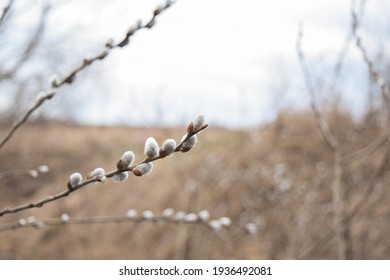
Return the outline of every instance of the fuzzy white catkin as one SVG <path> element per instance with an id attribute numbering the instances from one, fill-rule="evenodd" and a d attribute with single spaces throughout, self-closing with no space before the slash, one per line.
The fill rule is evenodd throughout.
<path id="1" fill-rule="evenodd" d="M 204 117 L 203 115 L 199 115 L 194 119 L 193 123 L 194 127 L 194 131 L 197 131 L 203 126 L 204 122 Z"/>
<path id="2" fill-rule="evenodd" d="M 133 209 L 131 209 L 127 211 L 126 216 L 131 219 L 137 218 L 138 217 L 138 213 L 137 210 Z"/>
<path id="3" fill-rule="evenodd" d="M 145 143 L 144 154 L 148 156 L 148 158 L 154 158 L 158 156 L 159 154 L 159 146 L 156 140 L 152 137 L 148 137 Z"/>
<path id="4" fill-rule="evenodd" d="M 127 167 L 133 164 L 135 160 L 135 155 L 133 151 L 127 151 L 122 155 L 121 159 L 126 165 L 127 163 Z"/>
<path id="5" fill-rule="evenodd" d="M 47 173 L 49 171 L 49 167 L 46 165 L 42 165 L 38 167 L 38 171 L 41 173 Z"/>
<path id="6" fill-rule="evenodd" d="M 71 174 L 69 180 L 69 182 L 70 186 L 74 188 L 75 187 L 79 185 L 82 181 L 82 175 L 80 173 L 76 172 L 76 173 Z"/>
<path id="7" fill-rule="evenodd" d="M 188 214 L 184 217 L 184 221 L 191 223 L 196 222 L 198 220 L 198 216 L 194 213 L 190 213 Z"/>
<path id="8" fill-rule="evenodd" d="M 183 143 L 182 148 L 190 149 L 194 147 L 197 143 L 197 137 L 198 136 L 194 135 L 191 137 Z M 181 141 L 185 141 L 183 140 L 188 136 L 186 135 L 183 136 Z"/>
<path id="9" fill-rule="evenodd" d="M 63 213 L 60 218 L 63 223 L 67 223 L 69 221 L 70 217 L 67 213 Z"/>
<path id="10" fill-rule="evenodd" d="M 165 140 L 162 146 L 162 150 L 164 151 L 167 156 L 172 154 L 175 151 L 176 147 L 176 141 L 173 139 L 168 139 L 166 140 Z"/>
<path id="11" fill-rule="evenodd" d="M 154 218 L 154 214 L 151 210 L 147 210 L 143 212 L 142 215 L 144 219 L 149 220 L 153 219 Z"/>
<path id="12" fill-rule="evenodd" d="M 29 216 L 27 219 L 27 223 L 30 224 L 37 222 L 36 221 L 36 217 L 34 216 Z"/>
<path id="13" fill-rule="evenodd" d="M 187 214 L 183 211 L 179 211 L 177 212 L 176 212 L 175 216 L 175 220 L 178 221 L 183 221 L 186 215 Z"/>
<path id="14" fill-rule="evenodd" d="M 153 163 L 149 162 L 150 163 L 142 163 L 137 166 L 133 169 L 133 173 L 137 176 L 142 176 L 147 175 L 151 173 L 153 169 Z"/>
<path id="15" fill-rule="evenodd" d="M 60 82 L 59 82 L 60 80 L 58 75 L 56 74 L 52 74 L 49 81 L 50 82 L 50 86 L 53 88 L 57 88 L 58 87 Z"/>
<path id="16" fill-rule="evenodd" d="M 126 216 L 131 219 L 134 219 L 138 217 L 138 211 L 134 209 L 129 209 L 131 210 L 127 211 Z"/>
<path id="17" fill-rule="evenodd" d="M 91 179 L 92 177 L 103 176 L 105 174 L 105 170 L 103 168 L 99 167 L 95 169 L 90 173 L 90 174 Z"/>
<path id="18" fill-rule="evenodd" d="M 173 216 L 175 212 L 174 209 L 170 208 L 168 208 L 164 210 L 163 213 L 162 213 L 165 218 L 169 218 Z"/>
<path id="19" fill-rule="evenodd" d="M 19 219 L 18 224 L 21 226 L 23 226 L 27 224 L 26 220 L 24 219 Z"/>
<path id="20" fill-rule="evenodd" d="M 258 228 L 256 224 L 252 223 L 249 223 L 245 225 L 245 228 L 249 234 L 253 235 L 257 233 Z"/>
<path id="21" fill-rule="evenodd" d="M 200 220 L 204 222 L 209 220 L 210 216 L 209 211 L 205 210 L 203 210 L 199 212 L 198 215 L 200 219 Z"/>
<path id="22" fill-rule="evenodd" d="M 112 177 L 114 182 L 117 183 L 126 181 L 128 178 L 128 172 L 123 172 L 116 174 Z"/>
<path id="23" fill-rule="evenodd" d="M 231 224 L 231 219 L 227 217 L 223 217 L 219 219 L 221 223 L 224 227 L 229 227 Z"/>
<path id="24" fill-rule="evenodd" d="M 31 177 L 36 178 L 40 175 L 39 174 L 38 171 L 34 170 L 30 170 L 30 172 L 29 172 Z"/>
<path id="25" fill-rule="evenodd" d="M 212 220 L 208 223 L 209 225 L 213 230 L 217 231 L 221 229 L 223 225 L 222 225 L 221 221 L 217 220 Z"/>

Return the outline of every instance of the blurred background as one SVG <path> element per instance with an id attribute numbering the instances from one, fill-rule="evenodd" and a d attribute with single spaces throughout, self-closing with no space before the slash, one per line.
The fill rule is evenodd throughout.
<path id="1" fill-rule="evenodd" d="M 58 226 L 39 229 L 25 228 L 0 233 L 0 259 L 345 259 L 388 259 L 390 255 L 388 232 L 390 219 L 389 201 L 388 130 L 390 108 L 388 47 L 389 41 L 389 5 L 386 0 L 298 1 L 193 1 L 178 1 L 157 18 L 155 27 L 137 32 L 126 47 L 112 50 L 108 56 L 78 73 L 74 82 L 61 87 L 55 97 L 44 104 L 0 151 L 0 209 L 34 201 L 63 190 L 71 173 L 80 172 L 85 176 L 97 166 L 111 171 L 124 150 L 133 150 L 141 159 L 145 139 L 152 135 L 160 144 L 169 137 L 179 141 L 190 121 L 198 114 L 204 115 L 209 127 L 199 135 L 199 144 L 187 154 L 180 154 L 156 162 L 153 174 L 140 178 L 132 176 L 123 184 L 90 185 L 65 198 L 39 208 L 0 217 L 2 225 L 31 215 L 41 218 L 58 217 L 65 212 L 72 217 L 124 215 L 128 209 L 149 210 L 160 213 L 167 208 L 193 213 L 208 209 L 213 217 L 230 217 L 232 227 L 216 232 L 200 225 L 182 225 L 139 223 Z M 61 79 L 88 58 L 101 52 L 109 38 L 118 43 L 137 20 L 148 21 L 162 1 L 126 1 L 0 0 L 0 137 L 4 137 L 15 122 L 20 119 L 50 85 L 50 77 L 57 74 Z M 31 170 L 43 164 L 51 169 L 35 178 L 22 172 L 16 176 L 4 176 L 13 170 Z M 329 135 L 336 140 L 337 145 L 329 145 Z M 297 40 L 303 56 L 298 57 Z"/>

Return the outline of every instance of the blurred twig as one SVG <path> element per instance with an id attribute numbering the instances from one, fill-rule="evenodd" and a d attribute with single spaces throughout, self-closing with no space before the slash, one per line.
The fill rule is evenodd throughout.
<path id="1" fill-rule="evenodd" d="M 22 176 L 24 175 L 29 176 L 33 178 L 37 178 L 38 177 L 40 173 L 45 173 L 49 171 L 49 167 L 45 165 L 42 165 L 35 169 L 21 169 L 9 170 L 0 172 L 0 180 L 1 180 L 12 177 L 18 176 Z"/>
<path id="2" fill-rule="evenodd" d="M 69 187 L 65 190 L 59 193 L 47 197 L 38 201 L 18 206 L 12 208 L 8 207 L 0 211 L 0 217 L 7 214 L 19 212 L 28 209 L 41 207 L 46 204 L 59 199 L 67 196 L 79 189 L 92 183 L 101 182 L 101 178 L 95 177 L 85 180 L 73 187 Z M 142 164 L 152 162 L 164 158 L 164 155 L 158 155 L 157 157 L 151 158 L 150 157 L 140 162 L 128 167 L 121 170 L 116 169 L 103 175 L 107 178 L 110 178 L 120 173 L 125 172 L 132 171 L 136 167 Z M 192 137 L 207 128 L 207 124 L 205 124 L 197 130 L 192 132 L 187 133 L 187 134 L 173 152 L 179 152 L 183 146 L 184 143 Z"/>
<path id="3" fill-rule="evenodd" d="M 10 0 L 6 6 L 4 7 L 2 12 L 0 16 L 0 25 L 2 24 L 11 7 L 14 1 L 15 0 Z"/>
<path id="4" fill-rule="evenodd" d="M 359 6 L 357 6 L 356 1 L 353 1 L 351 11 L 351 16 L 352 22 L 351 20 L 350 30 L 347 35 L 345 39 L 344 43 L 339 53 L 338 53 L 336 62 L 333 68 L 333 73 L 331 83 L 330 81 L 328 92 L 333 93 L 340 75 L 345 58 L 346 58 L 352 42 L 353 41 L 361 19 L 363 17 L 364 11 L 365 2 L 366 1 L 362 0 Z"/>
<path id="5" fill-rule="evenodd" d="M 0 149 L 4 146 L 6 142 L 10 139 L 17 129 L 24 124 L 32 113 L 36 110 L 47 100 L 51 99 L 56 93 L 55 89 L 60 87 L 66 84 L 71 84 L 74 80 L 77 74 L 97 60 L 102 60 L 108 55 L 110 51 L 117 48 L 121 48 L 129 44 L 130 38 L 138 31 L 142 29 L 149 29 L 153 27 L 155 23 L 156 19 L 160 14 L 171 6 L 174 2 L 170 0 L 166 0 L 165 5 L 157 7 L 154 11 L 152 17 L 150 20 L 143 24 L 139 22 L 134 26 L 129 29 L 122 40 L 115 44 L 111 42 L 107 42 L 105 49 L 98 54 L 90 58 L 85 58 L 81 64 L 73 70 L 68 73 L 65 77 L 60 80 L 52 82 L 52 89 L 47 91 L 47 95 L 40 98 L 17 123 L 13 125 L 13 126 L 0 142 Z"/>
<path id="6" fill-rule="evenodd" d="M 42 14 L 41 14 L 39 23 L 34 33 L 30 39 L 28 43 L 26 43 L 26 46 L 21 56 L 10 70 L 5 71 L 1 73 L 1 78 L 4 79 L 10 79 L 15 76 L 16 72 L 20 70 L 27 60 L 32 56 L 38 45 L 43 34 L 43 32 L 45 28 L 47 16 L 50 9 L 50 5 L 45 5 L 42 10 Z"/>
<path id="7" fill-rule="evenodd" d="M 177 217 L 173 214 L 169 216 L 160 215 L 156 217 L 153 212 L 148 210 L 140 214 L 132 215 L 102 216 L 80 217 L 71 217 L 67 214 L 62 214 L 61 217 L 55 218 L 38 218 L 31 216 L 26 219 L 20 219 L 17 221 L 0 225 L 0 232 L 26 228 L 42 228 L 46 226 L 76 225 L 100 224 L 133 223 L 137 223 L 146 222 L 158 224 L 194 224 L 203 225 L 217 232 L 222 228 L 217 229 L 213 227 L 211 221 L 219 221 L 220 219 L 210 220 L 206 220 L 200 219 L 198 215 L 193 213 L 188 214 L 184 213 L 183 217 Z M 222 227 L 227 227 L 230 225 L 225 225 Z M 227 219 L 224 216 L 222 219 Z"/>

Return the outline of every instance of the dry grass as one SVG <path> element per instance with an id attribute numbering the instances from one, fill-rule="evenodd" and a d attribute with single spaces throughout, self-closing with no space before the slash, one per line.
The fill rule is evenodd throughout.
<path id="1" fill-rule="evenodd" d="M 135 224 L 77 225 L 50 227 L 39 229 L 28 228 L 0 233 L 0 258 L 5 259 L 281 259 L 298 258 L 302 252 L 323 235 L 324 231 L 332 226 L 331 192 L 330 185 L 332 178 L 332 157 L 315 125 L 311 113 L 282 113 L 275 122 L 263 128 L 249 131 L 234 131 L 211 127 L 199 136 L 199 144 L 187 154 L 179 154 L 156 162 L 153 173 L 146 177 L 130 176 L 129 180 L 122 184 L 91 185 L 72 194 L 68 197 L 43 207 L 0 218 L 2 223 L 33 215 L 40 217 L 56 217 L 65 212 L 72 216 L 123 215 L 130 207 L 141 211 L 149 209 L 158 212 L 168 207 L 189 212 L 196 212 L 207 208 L 215 217 L 229 216 L 235 225 L 220 237 L 206 227 L 195 225 L 157 225 L 146 223 Z M 8 178 L 0 181 L 0 208 L 22 204 L 64 190 L 69 174 L 77 171 L 85 175 L 97 166 L 111 171 L 122 152 L 131 148 L 141 160 L 145 138 L 153 135 L 160 143 L 167 138 L 180 139 L 185 128 L 171 129 L 116 127 L 88 127 L 60 124 L 30 124 L 18 132 L 10 143 L 0 151 L 0 170 L 35 167 L 45 163 L 51 167 L 51 172 L 36 179 L 25 177 Z M 386 175 L 380 182 L 368 203 L 351 224 L 351 235 L 354 257 L 360 259 L 390 258 L 390 244 L 387 237 L 390 213 L 388 209 L 389 193 L 387 186 L 390 176 Z M 381 128 L 358 130 L 347 114 L 333 113 L 329 119 L 345 149 L 352 151 L 369 142 L 381 133 Z M 346 169 L 343 180 L 349 193 L 348 206 L 352 205 L 362 191 L 381 155 L 379 151 L 366 160 L 354 163 Z M 331 239 L 307 258 L 335 259 L 335 244 Z M 258 229 L 255 234 L 249 235 L 243 229 L 247 223 L 254 223 Z"/>

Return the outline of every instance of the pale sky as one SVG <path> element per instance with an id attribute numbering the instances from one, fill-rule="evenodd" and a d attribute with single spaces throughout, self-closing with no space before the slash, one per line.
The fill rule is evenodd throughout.
<path id="1" fill-rule="evenodd" d="M 234 127 L 245 127 L 262 123 L 273 117 L 278 105 L 304 106 L 308 101 L 304 90 L 302 77 L 296 56 L 295 47 L 299 22 L 304 26 L 303 46 L 309 62 L 320 66 L 312 71 L 317 74 L 328 71 L 343 43 L 349 29 L 351 1 L 347 0 L 297 0 L 293 1 L 283 0 L 270 1 L 256 0 L 229 1 L 217 0 L 180 0 L 159 17 L 154 28 L 137 33 L 126 48 L 113 51 L 102 63 L 92 65 L 90 71 L 98 76 L 91 75 L 80 81 L 83 93 L 65 89 L 65 93 L 84 101 L 77 118 L 84 123 L 97 124 L 164 124 L 173 125 L 188 121 L 197 114 L 203 114 L 212 123 Z M 74 51 L 74 61 L 63 67 L 59 67 L 59 75 L 64 74 L 73 66 L 77 66 L 82 57 L 97 54 L 108 38 L 119 40 L 130 26 L 138 19 L 148 20 L 153 10 L 161 1 L 143 0 L 85 1 L 70 1 L 52 12 L 47 35 L 74 33 L 71 38 L 63 43 Z M 367 13 L 381 16 L 385 22 L 386 1 L 367 1 Z M 359 107 L 364 100 L 364 88 L 352 100 Z M 349 59 L 360 60 L 359 53 L 351 51 Z M 355 78 L 365 74 L 363 69 L 354 74 Z M 354 90 L 355 84 L 347 79 L 346 84 Z M 323 70 L 320 63 L 327 64 Z M 85 101 L 79 96 L 85 96 Z M 282 95 L 283 101 L 278 100 Z"/>

